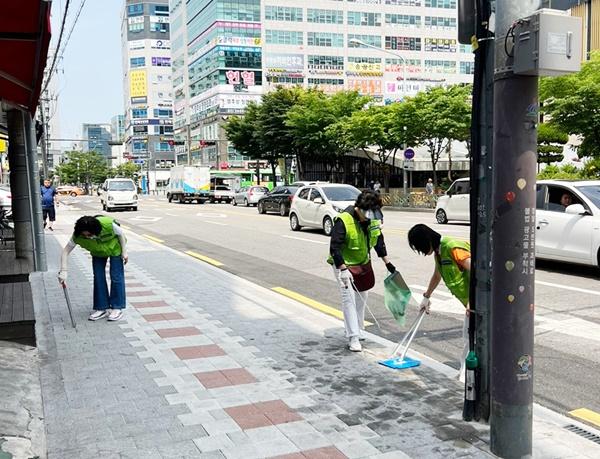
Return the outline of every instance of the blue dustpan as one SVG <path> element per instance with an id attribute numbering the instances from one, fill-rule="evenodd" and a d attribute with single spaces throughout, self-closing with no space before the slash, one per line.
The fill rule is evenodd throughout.
<path id="1" fill-rule="evenodd" d="M 394 369 L 405 369 L 410 368 L 417 367 L 421 364 L 421 360 L 413 359 L 407 356 L 403 358 L 399 357 L 382 360 L 378 362 L 381 365 Z"/>

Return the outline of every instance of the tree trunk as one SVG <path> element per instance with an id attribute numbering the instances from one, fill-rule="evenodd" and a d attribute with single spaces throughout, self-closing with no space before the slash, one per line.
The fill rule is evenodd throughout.
<path id="1" fill-rule="evenodd" d="M 273 187 L 274 189 L 277 185 L 276 178 L 276 172 L 277 162 L 276 160 L 274 161 L 270 161 L 272 172 L 272 177 Z"/>
<path id="2" fill-rule="evenodd" d="M 451 183 L 452 181 L 452 160 L 451 145 L 452 144 L 448 143 L 446 150 L 448 154 L 448 159 L 449 163 L 448 168 L 448 179 Z"/>
<path id="3" fill-rule="evenodd" d="M 438 184 L 437 175 L 437 162 L 435 159 L 435 155 L 433 154 L 431 154 L 431 158 L 432 166 L 433 177 L 434 189 L 437 188 Z"/>

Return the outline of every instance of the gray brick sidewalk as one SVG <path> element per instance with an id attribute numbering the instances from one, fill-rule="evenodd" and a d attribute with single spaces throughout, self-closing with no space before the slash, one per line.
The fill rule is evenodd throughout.
<path id="1" fill-rule="evenodd" d="M 459 384 L 426 364 L 415 370 L 393 371 L 377 365 L 376 360 L 390 352 L 384 340 L 367 340 L 365 353 L 347 353 L 340 322 L 226 273 L 133 236 L 130 240 L 130 263 L 127 268 L 128 304 L 125 319 L 118 323 L 86 321 L 91 299 L 91 269 L 88 257 L 78 250 L 71 256 L 69 286 L 79 328 L 72 330 L 62 295 L 53 271 L 42 277 L 47 301 L 37 309 L 42 360 L 42 383 L 49 458 L 270 458 L 415 458 L 490 457 L 485 426 L 461 422 L 462 397 Z M 562 447 L 552 426 L 543 426 L 546 444 L 536 457 L 572 457 L 564 454 L 549 456 L 544 452 Z M 569 446 L 584 458 L 592 443 L 569 433 Z M 55 239 L 47 238 L 50 270 L 55 269 L 59 248 Z"/>

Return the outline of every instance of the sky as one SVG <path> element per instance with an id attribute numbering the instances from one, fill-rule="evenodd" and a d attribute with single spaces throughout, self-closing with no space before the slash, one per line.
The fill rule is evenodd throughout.
<path id="1" fill-rule="evenodd" d="M 82 123 L 109 123 L 112 116 L 123 113 L 123 90 L 121 52 L 121 17 L 124 0 L 87 0 L 81 13 L 64 54 L 64 61 L 58 63 L 59 72 L 55 76 L 59 102 L 60 132 L 61 138 L 82 138 Z M 56 46 L 66 0 L 53 0 L 52 5 L 52 48 Z M 71 0 L 63 40 L 63 44 L 70 30 L 82 0 Z"/>

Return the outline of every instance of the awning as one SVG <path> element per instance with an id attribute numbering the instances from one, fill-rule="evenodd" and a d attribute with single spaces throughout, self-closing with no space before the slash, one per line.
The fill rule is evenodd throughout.
<path id="1" fill-rule="evenodd" d="M 0 100 L 19 106 L 34 114 L 37 106 L 46 64 L 48 49 L 50 41 L 50 1 L 42 0 L 20 0 L 2 2 L 2 9 L 0 25 Z"/>

